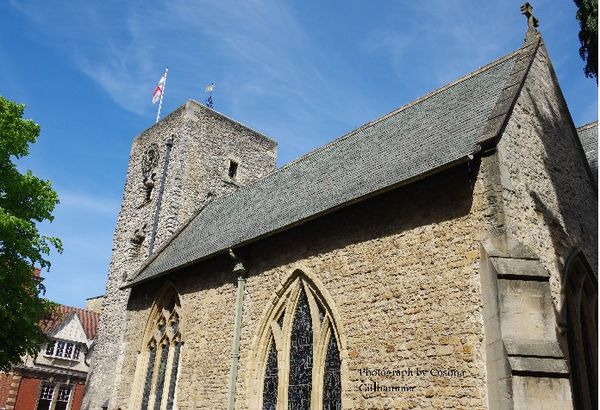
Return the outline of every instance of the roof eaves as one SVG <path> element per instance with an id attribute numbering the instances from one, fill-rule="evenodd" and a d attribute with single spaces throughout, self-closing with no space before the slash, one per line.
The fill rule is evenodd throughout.
<path id="1" fill-rule="evenodd" d="M 515 63 L 511 73 L 494 107 L 493 113 L 487 121 L 479 145 L 474 146 L 472 152 L 465 156 L 388 187 L 348 201 L 285 226 L 236 244 L 236 248 L 286 230 L 344 207 L 367 198 L 429 176 L 458 163 L 467 161 L 472 155 L 481 150 L 481 145 L 499 134 L 503 129 L 516 100 L 539 44 L 539 40 L 535 43 L 529 43 L 509 54 L 420 98 L 370 122 L 306 154 L 263 177 L 267 178 L 288 168 L 342 141 L 355 135 L 359 132 L 380 122 L 400 112 L 416 105 L 432 97 L 509 59 L 514 58 L 517 53 L 522 55 Z M 131 287 L 217 255 L 228 249 L 222 249 L 190 262 L 174 267 L 148 277 L 143 277 L 136 281 L 135 279 L 122 286 L 122 289 Z M 158 256 L 184 229 L 191 221 L 198 217 L 198 212 L 180 229 L 149 259 L 144 262 L 133 278 L 139 277 Z M 251 186 L 241 188 L 230 195 L 234 195 L 240 191 Z M 494 133 L 489 131 L 495 128 L 498 130 Z M 217 199 L 222 200 L 228 195 Z"/>
<path id="2" fill-rule="evenodd" d="M 319 152 L 327 149 L 331 146 L 338 143 L 343 140 L 352 137 L 356 134 L 365 129 L 373 126 L 387 119 L 420 103 L 461 83 L 489 69 L 510 59 L 516 54 L 522 52 L 522 48 L 514 51 L 504 56 L 485 65 L 474 71 L 424 95 L 392 111 L 364 124 L 337 138 L 332 141 L 321 146 L 305 154 L 275 170 L 269 174 L 277 173 L 284 169 L 294 165 Z"/>
<path id="3" fill-rule="evenodd" d="M 389 186 L 385 188 L 354 199 L 331 208 L 275 230 L 266 233 L 236 244 L 234 248 L 239 248 L 288 230 L 314 220 L 343 208 L 370 198 L 415 182 L 426 178 L 458 165 L 466 163 L 472 159 L 472 155 L 466 155 L 442 166 L 435 168 L 394 185 Z M 148 277 L 144 277 L 139 280 L 133 280 L 120 288 L 127 289 L 155 279 L 185 268 L 192 265 L 206 260 L 228 251 L 229 247 L 226 247 L 200 258 L 181 265 L 179 265 Z M 134 278 L 140 275 L 151 263 L 154 259 L 158 256 L 159 252 L 153 255 L 152 260 L 148 260 L 136 273 Z M 196 217 L 192 217 L 173 237 L 159 249 L 163 250 L 173 238 L 184 230 L 184 228 Z"/>
<path id="4" fill-rule="evenodd" d="M 146 259 L 134 274 L 128 279 L 129 283 L 121 288 L 122 289 L 126 288 L 130 286 L 130 284 L 135 283 L 135 278 L 139 276 L 143 270 L 151 264 L 169 244 L 175 240 L 194 219 L 198 217 L 207 206 L 211 203 L 215 196 L 209 196 L 195 214 L 190 217 L 150 256 Z"/>
<path id="5" fill-rule="evenodd" d="M 591 128 L 598 127 L 598 120 L 596 120 L 589 123 L 587 123 L 576 128 L 578 132 L 584 131 Z"/>

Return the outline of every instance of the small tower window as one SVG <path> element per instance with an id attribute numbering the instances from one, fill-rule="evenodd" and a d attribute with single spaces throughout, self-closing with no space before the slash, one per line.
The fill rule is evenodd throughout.
<path id="1" fill-rule="evenodd" d="M 232 160 L 230 160 L 229 163 L 228 176 L 233 179 L 235 178 L 237 173 L 238 167 L 238 163 Z"/>

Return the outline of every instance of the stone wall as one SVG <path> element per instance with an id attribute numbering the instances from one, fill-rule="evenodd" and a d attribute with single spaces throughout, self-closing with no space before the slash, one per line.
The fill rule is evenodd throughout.
<path id="1" fill-rule="evenodd" d="M 559 307 L 562 264 L 574 248 L 581 248 L 597 272 L 597 217 L 595 193 L 577 137 L 545 52 L 541 45 L 496 151 L 409 185 L 382 194 L 236 250 L 249 269 L 243 308 L 236 409 L 255 409 L 259 404 L 266 347 L 261 334 L 269 313 L 291 275 L 300 271 L 325 295 L 336 318 L 342 364 L 342 405 L 347 409 L 458 408 L 482 409 L 490 406 L 486 381 L 491 351 L 485 345 L 483 304 L 486 292 L 501 297 L 502 323 L 498 322 L 498 352 L 521 374 L 515 376 L 508 391 L 527 399 L 516 404 L 527 406 L 547 398 L 547 405 L 562 408 L 570 404 L 566 372 L 555 379 L 536 377 L 520 358 L 524 350 L 535 362 L 543 353 L 537 344 L 509 345 L 503 336 L 520 337 L 523 323 L 512 320 L 522 313 L 510 298 L 529 288 L 528 312 L 543 328 L 535 342 L 554 343 L 552 305 Z M 137 406 L 130 398 L 132 389 L 138 389 L 145 372 L 143 335 L 152 303 L 168 280 L 180 291 L 183 348 L 178 376 L 177 402 L 180 409 L 226 409 L 237 282 L 231 259 L 221 255 L 133 288 L 126 316 L 127 291 L 116 291 L 125 274 L 131 276 L 147 256 L 147 239 L 134 247 L 130 241 L 134 231 L 152 218 L 154 196 L 144 205 L 144 187 L 139 178 L 139 157 L 152 141 L 160 144 L 176 130 L 157 238 L 158 247 L 203 203 L 207 194 L 224 195 L 256 177 L 252 171 L 268 172 L 274 161 L 273 143 L 200 106 L 190 103 L 134 142 L 123 207 L 115 237 L 115 247 L 104 312 L 108 311 L 99 363 L 116 363 L 117 372 L 108 367 L 99 372 L 98 383 L 114 380 L 114 387 L 107 387 L 97 398 L 112 397 L 111 408 Z M 514 279 L 481 289 L 481 243 L 500 234 L 527 250 L 515 264 L 535 264 L 535 285 L 530 284 L 523 274 L 496 267 L 500 274 Z M 394 391 L 368 391 L 360 387 L 374 384 L 401 389 Z M 235 179 L 228 178 L 227 171 L 231 159 L 240 165 Z M 404 377 L 377 374 L 387 370 L 405 372 Z M 551 352 L 559 363 L 562 352 Z M 489 255 L 503 260 L 513 256 Z"/>
<path id="2" fill-rule="evenodd" d="M 505 217 L 505 231 L 510 236 L 528 246 L 538 255 L 551 276 L 550 280 L 554 302 L 558 306 L 561 275 L 566 259 L 575 248 L 581 248 L 593 269 L 597 273 L 597 200 L 592 181 L 587 171 L 585 156 L 548 58 L 546 48 L 542 45 L 537 53 L 510 120 L 497 147 Z"/>
<path id="3" fill-rule="evenodd" d="M 134 275 L 149 254 L 149 246 L 167 149 L 166 143 L 170 138 L 173 144 L 170 152 L 162 202 L 156 232 L 155 251 L 187 220 L 204 204 L 209 195 L 218 196 L 232 192 L 239 186 L 249 183 L 275 169 L 276 144 L 268 138 L 191 100 L 135 138 L 132 146 L 122 203 L 113 240 L 113 253 L 109 269 L 106 296 L 103 301 L 101 319 L 84 401 L 84 408 L 99 408 L 114 395 L 114 388 L 120 384 L 122 356 L 119 351 L 120 343 L 127 318 L 126 309 L 130 290 L 120 290 L 125 278 Z M 239 168 L 235 179 L 227 177 L 229 158 L 239 161 Z M 148 153 L 152 149 L 158 154 L 153 162 Z"/>
<path id="4" fill-rule="evenodd" d="M 299 269 L 311 278 L 328 297 L 337 316 L 343 366 L 343 405 L 344 409 L 457 408 L 486 408 L 485 370 L 479 272 L 479 243 L 490 234 L 486 215 L 489 206 L 476 161 L 428 179 L 384 194 L 236 251 L 245 259 L 249 272 L 244 302 L 236 408 L 256 408 L 262 381 L 260 358 L 267 347 L 258 342 L 268 309 L 277 299 L 277 293 L 292 274 Z M 133 385 L 138 353 L 152 301 L 166 279 L 171 281 L 180 292 L 185 342 L 178 381 L 178 406 L 183 409 L 203 409 L 226 408 L 236 294 L 236 277 L 231 272 L 234 262 L 222 256 L 140 286 L 133 292 L 126 340 L 123 373 L 129 376 L 122 381 L 117 405 L 128 407 L 129 386 Z M 413 374 L 403 377 L 368 376 L 360 373 L 364 368 L 376 370 L 412 370 Z M 404 387 L 406 391 L 368 392 L 358 389 L 374 382 L 387 386 Z M 456 371 L 459 376 L 431 375 L 432 371 Z M 417 376 L 416 368 L 427 372 Z"/>
<path id="5" fill-rule="evenodd" d="M 566 361 L 568 349 L 557 328 L 556 312 L 563 310 L 561 297 L 563 272 L 566 260 L 574 250 L 581 249 L 597 271 L 597 207 L 596 196 L 583 151 L 542 42 L 535 54 L 513 110 L 495 151 L 485 161 L 493 168 L 491 185 L 495 184 L 496 222 L 495 235 L 482 246 L 482 275 L 489 403 L 490 408 L 531 408 L 535 406 L 551 409 L 572 409 L 571 389 Z"/>

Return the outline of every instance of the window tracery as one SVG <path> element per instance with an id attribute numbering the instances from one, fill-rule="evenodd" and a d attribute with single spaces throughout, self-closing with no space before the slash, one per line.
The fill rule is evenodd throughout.
<path id="1" fill-rule="evenodd" d="M 157 305 L 146 330 L 145 353 L 139 361 L 137 366 L 142 366 L 145 370 L 140 384 L 143 386 L 140 404 L 140 408 L 144 410 L 169 410 L 174 408 L 176 388 L 182 341 L 180 325 L 180 305 L 177 296 L 174 292 L 169 292 L 168 296 L 161 299 L 165 302 Z"/>
<path id="2" fill-rule="evenodd" d="M 286 409 L 301 410 L 321 407 L 328 410 L 341 409 L 341 363 L 337 330 L 331 313 L 313 286 L 299 276 L 294 280 L 283 294 L 272 315 L 264 339 L 267 344 L 263 356 L 261 392 L 259 396 L 261 400 L 260 408 L 264 410 Z"/>

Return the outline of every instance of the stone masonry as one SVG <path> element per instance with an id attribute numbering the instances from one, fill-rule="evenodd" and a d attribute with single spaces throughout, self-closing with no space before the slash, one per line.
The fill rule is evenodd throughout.
<path id="1" fill-rule="evenodd" d="M 391 186 L 263 236 L 240 242 L 231 251 L 237 261 L 220 251 L 135 282 L 135 272 L 146 261 L 167 138 L 174 138 L 154 248 L 184 253 L 187 248 L 166 248 L 188 219 L 213 196 L 225 195 L 269 172 L 274 166 L 275 143 L 191 101 L 134 140 L 121 214 L 118 221 L 101 328 L 86 401 L 95 410 L 110 398 L 110 409 L 139 408 L 146 377 L 150 387 L 153 375 L 142 352 L 148 345 L 142 336 L 153 330 L 147 319 L 167 287 L 176 290 L 180 304 L 179 328 L 182 344 L 172 385 L 177 387 L 174 400 L 178 409 L 227 409 L 229 386 L 239 270 L 234 263 L 244 261 L 244 291 L 234 409 L 260 409 L 269 337 L 284 328 L 275 326 L 273 308 L 290 295 L 286 287 L 298 277 L 312 288 L 324 307 L 322 314 L 339 337 L 341 404 L 344 409 L 564 409 L 573 408 L 567 342 L 557 329 L 557 317 L 564 309 L 564 262 L 578 249 L 584 254 L 597 278 L 597 193 L 587 161 L 539 33 L 530 26 L 526 46 L 502 61 L 516 61 L 485 124 L 477 150 L 457 161 L 411 179 L 408 183 Z M 318 393 L 324 383 L 316 369 L 311 384 Z M 278 345 L 278 363 L 289 361 Z M 238 165 L 235 178 L 229 177 L 232 161 Z M 154 143 L 158 158 L 146 154 Z M 125 278 L 135 283 L 124 291 Z M 193 238 L 202 241 L 202 231 Z"/>
<path id="2" fill-rule="evenodd" d="M 485 370 L 479 275 L 479 243 L 487 234 L 483 186 L 477 179 L 477 162 L 429 180 L 423 181 L 362 203 L 239 250 L 250 268 L 244 304 L 236 409 L 257 409 L 257 391 L 262 379 L 256 359 L 265 347 L 257 344 L 258 333 L 265 319 L 265 313 L 290 275 L 299 270 L 328 294 L 342 337 L 341 355 L 346 367 L 343 377 L 343 409 L 459 408 L 486 409 Z M 182 353 L 177 399 L 179 409 L 225 409 L 235 306 L 236 277 L 232 272 L 233 263 L 224 257 L 195 265 L 168 277 L 180 293 L 185 344 Z M 160 280 L 133 289 L 130 308 L 131 314 L 124 342 L 123 378 L 116 405 L 128 408 L 142 335 L 155 296 L 163 285 Z M 365 369 L 427 369 L 427 375 L 396 378 L 361 375 L 360 370 Z M 406 392 L 360 392 L 358 387 L 375 381 L 382 385 L 412 388 Z M 460 377 L 439 376 L 428 373 L 432 370 L 458 370 Z"/>
<path id="3" fill-rule="evenodd" d="M 99 409 L 107 403 L 110 408 L 116 408 L 111 401 L 114 390 L 122 381 L 121 365 L 123 357 L 120 350 L 122 336 L 127 317 L 126 308 L 129 297 L 129 290 L 119 290 L 125 279 L 134 275 L 142 263 L 149 255 L 149 247 L 161 184 L 168 138 L 173 140 L 165 175 L 163 196 L 156 228 L 154 252 L 206 202 L 215 197 L 227 194 L 274 170 L 276 155 L 276 143 L 261 134 L 191 100 L 134 139 L 130 157 L 122 204 L 114 236 L 113 253 L 109 268 L 106 296 L 103 302 L 100 327 L 95 346 L 92 370 L 89 375 L 84 404 L 84 408 Z M 235 169 L 233 177 L 229 176 L 232 165 Z"/>

